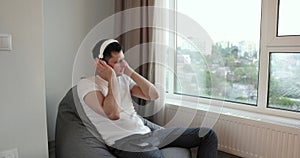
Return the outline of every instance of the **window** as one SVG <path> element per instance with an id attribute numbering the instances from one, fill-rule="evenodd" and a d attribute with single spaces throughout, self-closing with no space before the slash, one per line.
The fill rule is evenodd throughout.
<path id="1" fill-rule="evenodd" d="M 279 4 L 278 29 L 278 36 L 291 35 L 300 35 L 300 23 L 298 19 L 299 19 L 300 12 L 299 8 L 300 4 L 300 1 L 298 0 L 279 0 Z"/>
<path id="2" fill-rule="evenodd" d="M 300 68 L 299 70 L 300 64 L 300 53 L 290 53 L 284 52 L 286 53 L 270 53 L 270 68 L 269 90 L 268 94 L 269 94 L 268 106 L 271 108 L 276 108 L 295 111 L 300 111 Z"/>
<path id="3" fill-rule="evenodd" d="M 179 12 L 196 21 L 202 27 L 197 29 L 203 36 L 198 38 L 192 34 L 184 36 L 178 34 L 174 37 L 176 52 L 174 56 L 174 62 L 170 67 L 174 67 L 175 73 L 167 73 L 166 80 L 168 97 L 178 97 L 193 101 L 197 100 L 201 103 L 210 103 L 213 99 L 213 104 L 256 112 L 295 118 L 299 118 L 300 114 L 300 95 L 300 85 L 299 81 L 300 75 L 300 36 L 297 36 L 300 32 L 297 18 L 299 14 L 292 6 L 299 6 L 297 0 L 185 0 L 177 0 L 174 8 Z M 181 24 L 180 19 L 176 19 L 176 25 Z M 288 13 L 288 9 L 295 10 L 292 14 Z M 284 21 L 292 19 L 289 24 Z M 169 55 L 168 57 L 169 61 L 173 57 Z"/>
<path id="4" fill-rule="evenodd" d="M 259 48 L 261 9 L 261 0 L 177 0 L 177 11 L 180 12 L 193 19 L 202 27 L 202 35 L 207 31 L 207 36 L 196 37 L 191 34 L 185 39 L 177 35 L 177 66 L 176 64 L 177 79 L 175 85 L 175 93 L 186 95 L 205 97 L 255 105 L 256 105 L 257 95 L 258 71 Z M 181 23 L 180 18 L 177 23 Z"/>

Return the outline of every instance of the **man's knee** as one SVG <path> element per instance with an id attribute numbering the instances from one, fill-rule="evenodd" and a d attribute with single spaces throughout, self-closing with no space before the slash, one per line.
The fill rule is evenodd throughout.
<path id="1" fill-rule="evenodd" d="M 217 143 L 218 143 L 218 138 L 216 133 L 213 129 L 209 128 L 200 128 L 199 133 L 199 137 L 203 137 L 207 139 L 212 142 Z"/>
<path id="2" fill-rule="evenodd" d="M 212 129 L 211 129 L 208 136 L 210 137 L 210 141 L 211 140 L 215 143 L 217 144 L 218 142 L 218 138 L 216 132 Z"/>

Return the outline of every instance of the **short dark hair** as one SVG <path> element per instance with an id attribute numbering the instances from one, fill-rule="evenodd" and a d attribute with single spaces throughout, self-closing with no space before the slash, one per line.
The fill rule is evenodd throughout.
<path id="1" fill-rule="evenodd" d="M 104 49 L 103 56 L 103 61 L 104 59 L 107 63 L 108 61 L 111 57 L 112 57 L 111 52 L 120 52 L 122 49 L 121 45 L 117 42 L 113 42 L 111 43 Z M 95 46 L 92 51 L 93 55 L 93 59 L 98 58 L 100 50 L 101 45 L 108 39 L 104 39 L 106 40 L 102 40 L 98 42 Z"/>

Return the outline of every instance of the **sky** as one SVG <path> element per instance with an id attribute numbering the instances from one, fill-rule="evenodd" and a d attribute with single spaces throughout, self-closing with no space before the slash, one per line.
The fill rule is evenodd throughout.
<path id="1" fill-rule="evenodd" d="M 300 35 L 300 19 L 299 21 L 300 12 L 299 8 L 300 4 L 300 0 L 280 0 L 280 4 L 279 11 L 280 9 L 279 16 L 279 22 L 278 35 Z"/>
<path id="2" fill-rule="evenodd" d="M 261 7 L 260 0 L 178 0 L 178 11 L 186 15 L 199 23 L 209 34 L 212 38 L 214 42 L 221 41 L 240 41 L 244 40 L 253 41 L 258 41 L 260 32 L 260 21 L 261 13 L 260 9 Z"/>
<path id="3" fill-rule="evenodd" d="M 210 35 L 215 42 L 220 41 L 234 41 L 236 42 L 244 40 L 253 41 L 258 41 L 260 32 L 261 4 L 261 0 L 178 0 L 178 11 L 186 15 L 199 23 Z M 299 8 L 300 4 L 300 0 L 280 0 L 279 22 L 278 31 L 278 35 L 300 35 L 300 19 L 299 21 L 300 12 Z"/>

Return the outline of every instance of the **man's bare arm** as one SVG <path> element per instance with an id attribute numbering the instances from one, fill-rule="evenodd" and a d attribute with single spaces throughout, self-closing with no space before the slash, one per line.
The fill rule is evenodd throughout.
<path id="1" fill-rule="evenodd" d="M 120 117 L 120 111 L 119 107 L 120 103 L 120 96 L 119 91 L 120 93 L 118 82 L 116 78 L 116 75 L 111 67 L 108 66 L 105 62 L 97 59 L 95 63 L 97 71 L 99 72 L 99 76 L 106 80 L 108 83 L 108 92 L 107 96 L 104 96 L 100 91 L 96 91 L 89 93 L 84 97 L 84 101 L 95 111 L 100 114 L 105 114 L 109 119 L 114 120 L 118 120 Z"/>
<path id="2" fill-rule="evenodd" d="M 128 76 L 129 76 L 135 81 L 137 85 L 135 86 L 131 89 L 131 93 L 132 95 L 143 99 L 150 100 L 154 100 L 158 98 L 159 98 L 159 94 L 155 86 L 150 82 L 142 76 L 136 72 L 131 68 L 130 68 L 128 64 L 126 62 L 127 66 L 125 72 Z"/>
<path id="3" fill-rule="evenodd" d="M 109 119 L 114 120 L 118 120 L 120 117 L 120 111 L 119 107 L 120 103 L 120 96 L 119 92 L 120 92 L 118 83 L 116 77 L 114 77 L 108 84 L 108 93 L 106 97 L 105 97 L 103 102 L 102 107 L 105 113 L 108 117 Z"/>

